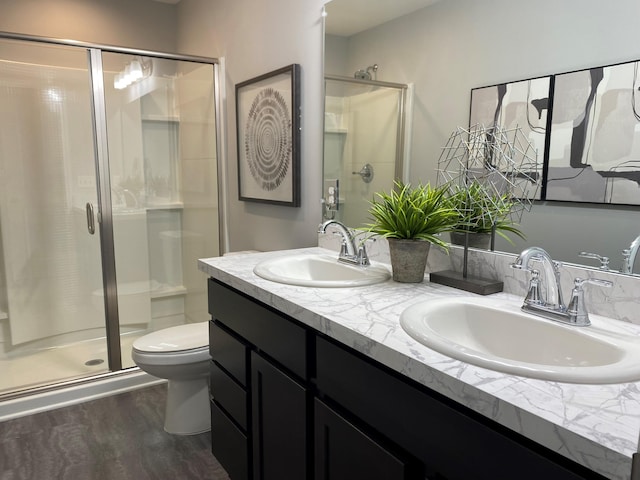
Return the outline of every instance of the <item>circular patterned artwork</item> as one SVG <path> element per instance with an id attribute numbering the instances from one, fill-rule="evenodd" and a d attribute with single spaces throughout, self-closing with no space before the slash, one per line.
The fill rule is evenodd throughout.
<path id="1" fill-rule="evenodd" d="M 258 93 L 252 103 L 248 113 L 244 139 L 244 146 L 246 158 L 251 175 L 263 190 L 272 191 L 279 187 L 290 168 L 292 149 L 292 124 L 285 98 L 277 91 L 272 88 L 265 88 Z"/>

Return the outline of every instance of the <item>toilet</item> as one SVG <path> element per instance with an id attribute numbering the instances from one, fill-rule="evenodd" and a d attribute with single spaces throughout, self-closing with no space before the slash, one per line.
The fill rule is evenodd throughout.
<path id="1" fill-rule="evenodd" d="M 209 350 L 208 321 L 171 327 L 147 334 L 134 341 L 132 347 L 132 359 L 140 369 L 154 376 L 168 380 L 167 398 L 164 429 L 168 433 L 180 435 L 191 435 L 210 431 L 210 413 L 208 383 L 210 354 Z"/>

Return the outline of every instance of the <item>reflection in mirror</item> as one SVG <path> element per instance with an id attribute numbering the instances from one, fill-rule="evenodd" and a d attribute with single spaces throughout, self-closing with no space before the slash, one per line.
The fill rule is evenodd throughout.
<path id="1" fill-rule="evenodd" d="M 364 4 L 350 0 L 334 0 L 327 4 L 325 47 L 325 73 L 347 76 L 370 65 L 378 64 L 377 79 L 412 85 L 412 136 L 405 150 L 410 152 L 410 161 L 405 165 L 406 181 L 435 183 L 438 158 L 449 134 L 458 127 L 469 126 L 471 89 L 640 59 L 640 32 L 635 25 L 640 6 L 635 0 L 621 0 L 609 8 L 597 0 L 580 0 L 527 2 L 523 0 L 492 0 L 489 5 L 475 0 L 431 1 L 420 6 L 413 2 L 401 2 L 403 8 L 410 3 L 413 10 L 395 12 L 385 19 L 375 16 L 379 6 L 390 4 L 398 8 L 399 1 L 369 0 Z M 582 251 L 610 258 L 609 269 L 617 271 L 625 270 L 625 252 L 640 233 L 640 209 L 636 207 L 539 201 L 521 219 L 521 228 L 527 237 L 525 241 L 513 237 L 513 245 L 501 239 L 496 239 L 496 250 L 518 253 L 528 246 L 537 245 L 548 251 L 554 259 L 599 268 L 601 263 L 598 257 L 582 258 Z M 373 19 L 368 25 L 355 25 L 354 21 Z M 576 15 L 577 11 L 595 12 L 587 17 Z M 633 271 L 640 273 L 640 264 Z M 347 21 L 338 22 L 338 16 Z M 361 224 L 354 219 L 353 226 Z"/>
<path id="2" fill-rule="evenodd" d="M 352 226 L 359 226 L 363 223 L 375 192 L 391 190 L 394 178 L 401 178 L 402 172 L 406 86 L 361 78 L 369 74 L 364 68 L 356 72 L 354 78 L 325 76 L 324 178 L 324 220 L 335 219 Z"/>

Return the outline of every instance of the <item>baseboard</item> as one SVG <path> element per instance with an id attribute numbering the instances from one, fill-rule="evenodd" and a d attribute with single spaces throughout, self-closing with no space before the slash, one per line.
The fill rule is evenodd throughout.
<path id="1" fill-rule="evenodd" d="M 165 379 L 154 377 L 138 369 L 134 369 L 126 372 L 98 378 L 94 380 L 48 390 L 43 392 L 25 395 L 0 402 L 0 422 L 29 415 L 85 402 L 137 389 L 159 384 L 166 383 Z"/>

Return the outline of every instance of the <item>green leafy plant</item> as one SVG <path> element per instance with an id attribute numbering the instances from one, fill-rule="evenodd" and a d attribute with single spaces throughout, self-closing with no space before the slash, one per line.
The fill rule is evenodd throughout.
<path id="1" fill-rule="evenodd" d="M 446 187 L 432 187 L 428 184 L 413 188 L 408 184 L 396 180 L 394 189 L 390 193 L 382 192 L 376 193 L 376 198 L 370 202 L 369 213 L 373 219 L 372 223 L 367 224 L 366 229 L 370 232 L 387 238 L 425 240 L 448 250 L 448 244 L 436 235 L 451 231 L 457 222 L 457 214 L 446 202 Z"/>
<path id="2" fill-rule="evenodd" d="M 473 181 L 465 187 L 457 186 L 450 190 L 444 203 L 456 213 L 456 221 L 453 231 L 459 233 L 478 233 L 491 234 L 494 227 L 497 234 L 513 244 L 506 232 L 512 233 L 525 240 L 524 235 L 512 220 L 510 214 L 516 203 L 509 195 L 490 191 L 483 185 L 477 181 Z"/>

